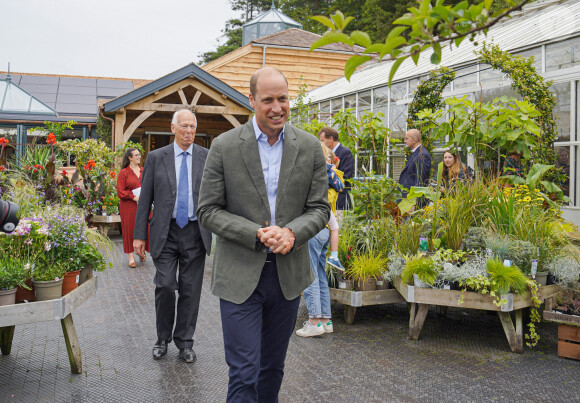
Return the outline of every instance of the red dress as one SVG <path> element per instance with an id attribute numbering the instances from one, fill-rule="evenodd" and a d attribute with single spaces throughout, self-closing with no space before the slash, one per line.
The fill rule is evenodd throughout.
<path id="1" fill-rule="evenodd" d="M 138 178 L 129 166 L 120 170 L 117 181 L 117 194 L 120 200 L 119 206 L 119 210 L 121 218 L 121 223 L 124 253 L 133 253 L 133 237 L 135 224 L 135 220 L 137 208 L 137 203 L 133 199 L 134 195 L 131 190 L 141 187 L 141 176 L 144 168 L 140 166 L 140 173 Z M 149 253 L 149 234 L 148 232 L 145 248 Z"/>

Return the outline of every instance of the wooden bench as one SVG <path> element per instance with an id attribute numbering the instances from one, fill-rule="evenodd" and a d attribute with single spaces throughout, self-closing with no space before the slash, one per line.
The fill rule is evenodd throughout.
<path id="1" fill-rule="evenodd" d="M 97 287 L 97 277 L 92 277 L 80 286 L 61 298 L 50 300 L 4 306 L 0 306 L 0 349 L 3 355 L 10 355 L 15 326 L 25 324 L 56 320 L 60 320 L 68 353 L 72 374 L 82 374 L 82 360 L 81 351 L 71 312 L 81 305 L 90 297 L 96 293 Z"/>
<path id="2" fill-rule="evenodd" d="M 510 293 L 502 296 L 507 302 L 498 307 L 490 296 L 470 291 L 447 290 L 428 288 L 422 288 L 405 284 L 400 278 L 396 278 L 393 284 L 406 301 L 411 304 L 410 313 L 408 338 L 412 340 L 418 339 L 426 318 L 430 305 L 496 311 L 498 314 L 512 352 L 523 353 L 523 309 L 533 306 L 530 292 L 521 295 Z M 563 290 L 559 285 L 540 286 L 537 293 L 537 297 L 541 300 L 549 299 Z M 512 320 L 510 312 L 515 312 L 515 326 Z M 457 304 L 462 299 L 463 303 Z"/>
<path id="3" fill-rule="evenodd" d="M 396 303 L 405 302 L 405 300 L 396 289 L 387 289 L 372 291 L 353 291 L 334 288 L 329 288 L 329 292 L 331 301 L 335 301 L 344 305 L 344 318 L 347 325 L 353 325 L 357 307 L 365 306 Z"/>
<path id="4" fill-rule="evenodd" d="M 105 236 L 107 236 L 109 228 L 115 223 L 121 223 L 120 215 L 110 215 L 104 216 L 100 215 L 96 215 L 91 218 L 92 223 L 96 225 L 98 230 Z"/>

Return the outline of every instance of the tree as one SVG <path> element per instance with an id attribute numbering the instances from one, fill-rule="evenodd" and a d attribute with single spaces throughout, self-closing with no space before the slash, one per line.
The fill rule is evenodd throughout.
<path id="1" fill-rule="evenodd" d="M 470 5 L 468 1 L 462 1 L 454 5 L 445 4 L 445 0 L 437 0 L 434 6 L 430 0 L 420 0 L 416 7 L 410 7 L 407 13 L 393 22 L 395 26 L 389 33 L 384 42 L 373 42 L 367 32 L 356 30 L 347 35 L 348 26 L 355 18 L 351 16 L 345 17 L 341 11 L 336 11 L 330 18 L 320 15 L 313 18 L 330 29 L 323 36 L 311 46 L 311 50 L 333 43 L 342 43 L 356 53 L 345 64 L 345 75 L 348 80 L 359 65 L 373 59 L 394 61 L 388 79 L 389 86 L 400 65 L 409 57 L 417 64 L 421 53 L 431 49 L 431 64 L 440 64 L 442 47 L 446 45 L 458 47 L 468 37 L 472 42 L 480 31 L 486 34 L 489 28 L 514 11 L 521 9 L 529 0 L 504 0 L 507 7 L 494 12 L 492 8 L 493 0 L 484 0 L 479 3 Z M 354 45 L 360 46 L 365 49 L 358 52 Z"/>

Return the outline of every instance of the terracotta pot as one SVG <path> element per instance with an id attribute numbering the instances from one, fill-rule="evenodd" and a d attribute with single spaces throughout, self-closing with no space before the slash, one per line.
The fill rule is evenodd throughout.
<path id="1" fill-rule="evenodd" d="M 78 287 L 79 279 L 79 277 L 81 270 L 80 268 L 79 270 L 68 272 L 64 274 L 64 276 L 62 286 L 62 294 L 63 296 L 67 294 Z"/>
<path id="2" fill-rule="evenodd" d="M 89 279 L 93 277 L 93 270 L 92 265 L 87 265 L 80 270 L 79 281 L 78 286 L 79 284 L 79 286 L 85 282 Z"/>
<path id="3" fill-rule="evenodd" d="M 357 288 L 360 291 L 373 291 L 377 289 L 376 284 L 376 279 L 372 278 L 366 278 L 358 281 Z"/>
<path id="4" fill-rule="evenodd" d="M 16 288 L 11 288 L 13 289 L 3 290 L 0 289 L 0 306 L 10 305 L 15 304 L 16 300 Z"/>
<path id="5" fill-rule="evenodd" d="M 32 279 L 28 279 L 25 283 L 30 289 L 27 289 L 23 287 L 17 287 L 16 296 L 16 303 L 19 303 L 27 301 L 28 302 L 33 302 L 36 300 L 33 283 L 32 284 Z"/>
<path id="6" fill-rule="evenodd" d="M 62 295 L 62 286 L 63 280 L 62 278 L 56 281 L 55 280 L 47 281 L 42 281 L 32 280 L 35 288 L 36 301 L 42 301 L 56 299 L 60 298 Z"/>

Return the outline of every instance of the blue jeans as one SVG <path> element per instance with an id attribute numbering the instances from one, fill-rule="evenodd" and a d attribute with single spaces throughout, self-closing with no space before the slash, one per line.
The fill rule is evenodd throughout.
<path id="1" fill-rule="evenodd" d="M 304 290 L 304 296 L 309 314 L 309 318 L 331 318 L 331 308 L 328 284 L 325 270 L 326 260 L 326 254 L 329 246 L 330 234 L 328 228 L 324 228 L 314 237 L 309 240 L 310 263 L 316 280 Z"/>

